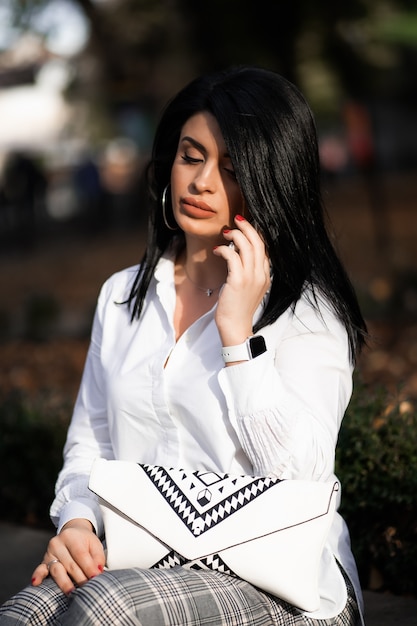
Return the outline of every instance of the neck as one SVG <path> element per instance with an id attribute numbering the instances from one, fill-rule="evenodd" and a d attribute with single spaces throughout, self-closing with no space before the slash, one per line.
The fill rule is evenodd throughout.
<path id="1" fill-rule="evenodd" d="M 214 255 L 211 249 L 197 249 L 191 250 L 187 247 L 177 260 L 177 266 L 180 271 L 182 270 L 186 279 L 202 292 L 207 292 L 206 295 L 211 295 L 208 291 L 214 293 L 222 286 L 226 279 L 227 275 L 227 268 L 224 260 Z"/>

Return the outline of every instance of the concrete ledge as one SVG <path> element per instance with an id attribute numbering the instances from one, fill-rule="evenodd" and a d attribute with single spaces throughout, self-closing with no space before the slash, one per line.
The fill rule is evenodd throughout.
<path id="1" fill-rule="evenodd" d="M 391 594 L 368 591 L 364 591 L 365 615 L 365 622 L 366 626 L 417 626 L 417 598 L 411 597 L 395 596 Z"/>
<path id="2" fill-rule="evenodd" d="M 14 525 L 0 522 L 0 605 L 6 600 L 29 583 L 34 569 L 42 560 L 49 538 L 53 535 L 53 531 L 34 530 L 28 527 Z M 404 597 L 368 591 L 364 591 L 364 597 L 366 614 L 365 616 L 366 626 L 417 626 L 417 598 Z"/>
<path id="3" fill-rule="evenodd" d="M 53 534 L 53 528 L 50 532 L 32 529 L 30 527 L 20 526 L 0 522 L 0 605 L 12 595 L 30 583 L 32 573 L 36 566 L 42 561 L 49 539 Z"/>

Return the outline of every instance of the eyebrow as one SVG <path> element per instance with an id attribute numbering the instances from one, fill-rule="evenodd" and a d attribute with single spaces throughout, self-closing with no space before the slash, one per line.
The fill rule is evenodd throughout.
<path id="1" fill-rule="evenodd" d="M 180 139 L 180 143 L 187 142 L 191 143 L 194 147 L 205 154 L 207 154 L 207 150 L 204 145 L 199 142 L 193 138 L 189 136 L 185 136 Z M 230 160 L 230 156 L 228 152 L 227 151 L 223 156 L 225 158 L 229 158 Z"/>
<path id="2" fill-rule="evenodd" d="M 181 138 L 181 143 L 185 142 L 189 142 L 190 143 L 196 148 L 202 152 L 206 153 L 207 151 L 206 149 L 201 143 L 189 136 L 185 136 Z"/>

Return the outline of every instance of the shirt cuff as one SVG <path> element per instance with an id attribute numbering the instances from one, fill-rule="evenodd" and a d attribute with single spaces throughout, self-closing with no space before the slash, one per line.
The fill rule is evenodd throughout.
<path id="1" fill-rule="evenodd" d="M 76 519 L 86 519 L 91 522 L 98 537 L 101 537 L 104 533 L 104 526 L 101 513 L 100 508 L 98 503 L 86 498 L 87 499 L 68 502 L 61 510 L 57 532 L 58 533 L 62 530 L 63 526 L 70 521 Z"/>

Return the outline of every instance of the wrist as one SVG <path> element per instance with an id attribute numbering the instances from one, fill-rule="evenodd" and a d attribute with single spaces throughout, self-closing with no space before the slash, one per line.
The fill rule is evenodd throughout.
<path id="1" fill-rule="evenodd" d="M 77 528 L 81 530 L 88 530 L 94 533 L 95 535 L 95 529 L 93 525 L 88 519 L 81 518 L 78 518 L 70 520 L 69 521 L 65 523 L 60 532 L 67 529 L 72 528 Z"/>
<path id="2" fill-rule="evenodd" d="M 249 337 L 242 343 L 236 345 L 226 346 L 222 346 L 222 356 L 226 365 L 232 363 L 236 363 L 251 360 L 267 351 L 266 345 L 264 337 L 261 335 L 254 335 Z"/>

